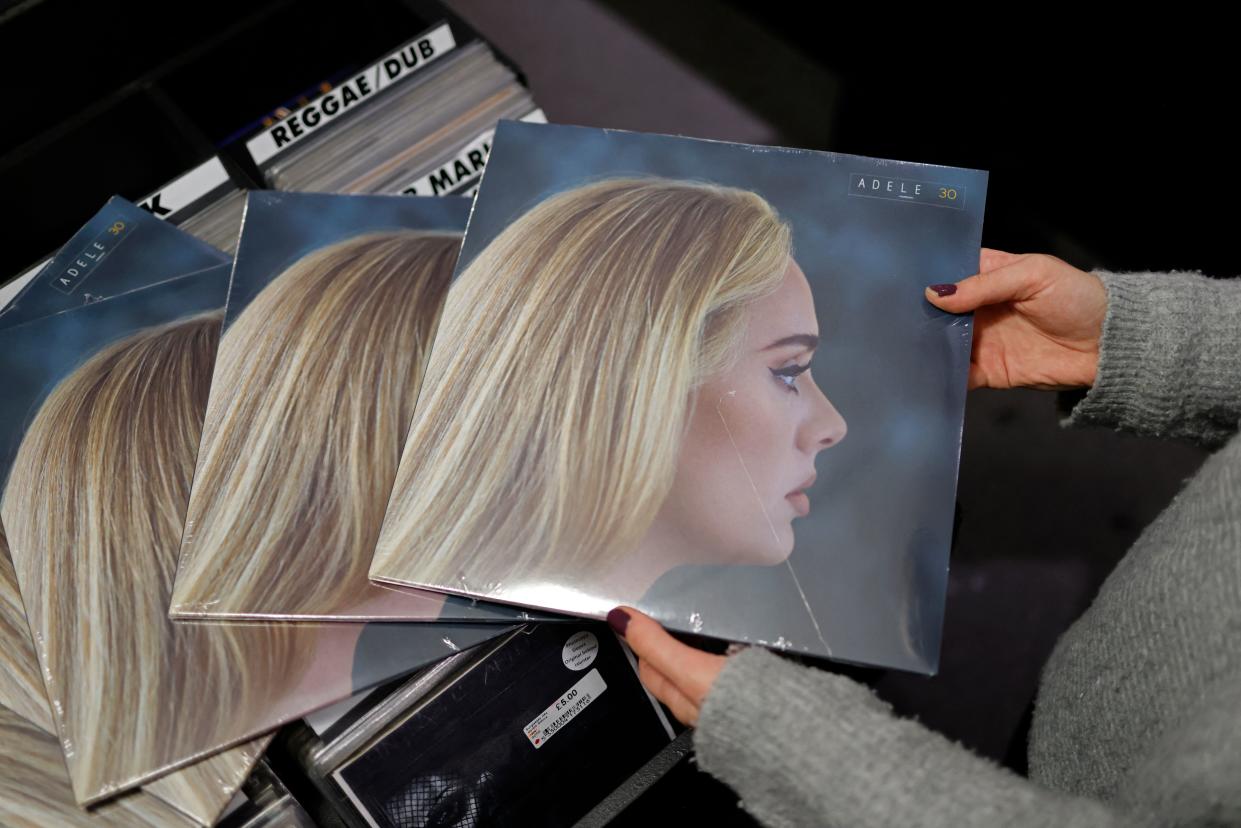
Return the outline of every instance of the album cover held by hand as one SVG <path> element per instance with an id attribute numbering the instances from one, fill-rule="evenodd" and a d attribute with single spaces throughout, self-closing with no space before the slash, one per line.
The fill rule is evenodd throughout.
<path id="1" fill-rule="evenodd" d="M 618 604 L 634 605 L 674 629 L 849 661 L 933 672 L 937 665 L 973 318 L 948 315 L 925 302 L 924 285 L 960 279 L 977 271 L 987 174 L 981 171 L 820 152 L 504 120 L 497 132 L 436 337 L 370 573 L 373 580 L 600 618 Z"/>

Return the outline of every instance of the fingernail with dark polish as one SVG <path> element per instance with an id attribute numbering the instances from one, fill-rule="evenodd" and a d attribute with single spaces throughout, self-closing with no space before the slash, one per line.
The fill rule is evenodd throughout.
<path id="1" fill-rule="evenodd" d="M 630 619 L 630 615 L 622 609 L 618 607 L 611 610 L 607 615 L 607 622 L 619 636 L 624 636 Z"/>
<path id="2" fill-rule="evenodd" d="M 935 292 L 938 296 L 942 297 L 954 294 L 957 288 L 955 284 L 934 284 L 929 286 L 930 289 Z"/>

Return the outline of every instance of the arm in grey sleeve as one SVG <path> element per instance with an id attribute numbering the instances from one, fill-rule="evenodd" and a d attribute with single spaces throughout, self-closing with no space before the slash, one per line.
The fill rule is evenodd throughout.
<path id="1" fill-rule="evenodd" d="M 1218 448 L 1237 432 L 1241 414 L 1241 281 L 1208 278 L 1196 272 L 1118 273 L 1096 270 L 1109 295 L 1096 382 L 1085 394 L 1061 393 L 1058 403 L 1065 416 L 1061 425 L 1100 425 L 1148 436 L 1187 439 L 1208 448 Z"/>
<path id="2" fill-rule="evenodd" d="M 884 826 L 1005 826 L 1062 828 L 1144 825 L 1135 814 L 1119 811 L 1099 801 L 1054 793 L 1008 771 L 911 720 L 899 718 L 867 688 L 843 676 L 798 665 L 756 646 L 730 657 L 702 706 L 694 740 L 700 767 L 734 788 L 747 811 L 767 826 L 845 826 L 861 828 Z"/>

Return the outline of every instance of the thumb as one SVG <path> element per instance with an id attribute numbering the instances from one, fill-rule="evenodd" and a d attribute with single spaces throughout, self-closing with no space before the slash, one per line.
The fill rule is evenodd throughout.
<path id="1" fill-rule="evenodd" d="M 692 700 L 701 701 L 705 696 L 723 657 L 707 653 L 682 643 L 665 631 L 659 623 L 632 607 L 624 606 L 612 610 L 608 615 L 608 623 L 623 636 L 639 659 L 645 660 L 660 673 L 669 678 L 679 691 Z"/>
<path id="2" fill-rule="evenodd" d="M 983 306 L 1028 298 L 1034 294 L 1036 288 L 1030 268 L 1023 262 L 1014 263 L 976 274 L 955 283 L 948 283 L 929 286 L 924 291 L 927 300 L 937 307 L 951 313 L 966 313 Z"/>

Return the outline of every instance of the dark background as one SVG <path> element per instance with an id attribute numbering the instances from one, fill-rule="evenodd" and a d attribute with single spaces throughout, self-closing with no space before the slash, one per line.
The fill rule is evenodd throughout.
<path id="1" fill-rule="evenodd" d="M 984 169 L 990 174 L 983 244 L 1010 251 L 1050 253 L 1084 269 L 1139 270 L 1193 269 L 1228 278 L 1239 272 L 1233 240 L 1235 130 L 1230 126 L 1236 81 L 1224 27 L 1210 20 L 1144 19 L 1137 10 L 1105 25 L 1089 26 L 1077 15 L 1029 11 L 1004 23 L 983 16 L 938 27 L 868 3 L 854 13 L 821 3 L 725 0 L 449 0 L 448 4 L 519 65 L 550 121 L 791 146 Z M 122 5 L 0 0 L 0 69 L 6 79 L 0 147 L 0 277 L 5 280 L 64 240 L 114 192 L 136 199 L 178 174 L 267 109 L 417 33 L 414 0 L 215 2 L 206 8 L 139 0 Z M 895 672 L 872 676 L 880 693 L 902 710 L 985 755 L 1022 767 L 1025 716 L 1043 663 L 1060 633 L 1083 611 L 1115 562 L 1202 462 L 1200 450 L 1095 430 L 1061 431 L 1051 395 L 1034 392 L 972 392 L 967 407 L 958 494 L 959 530 L 952 560 L 940 675 L 930 679 Z M 241 84 L 243 75 L 265 78 L 262 87 Z M 152 85 L 151 66 L 169 67 Z"/>

